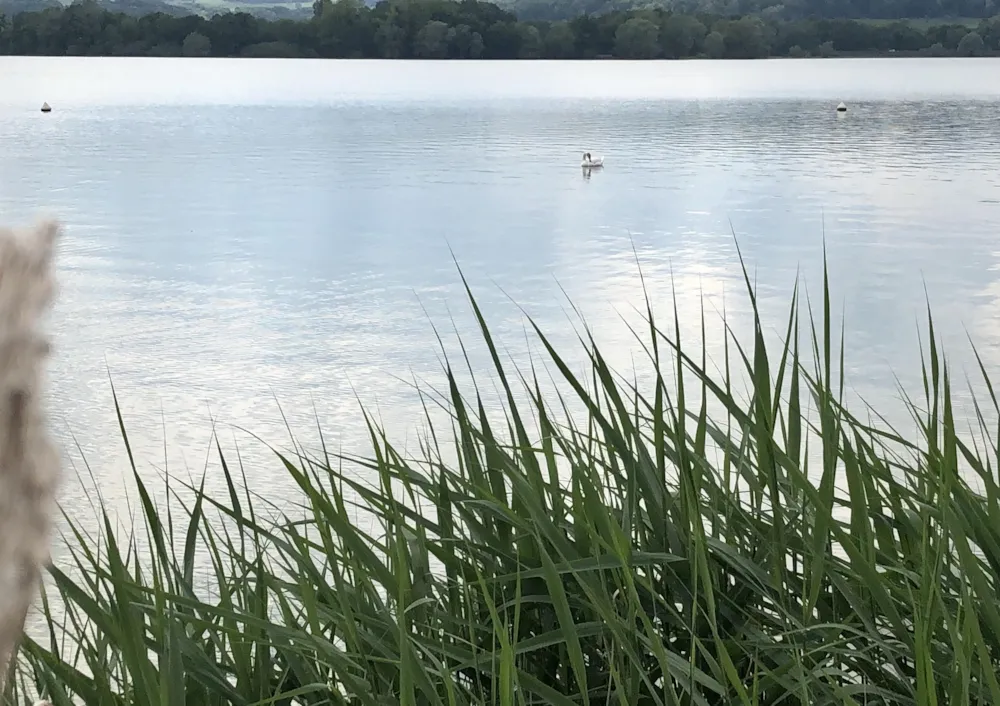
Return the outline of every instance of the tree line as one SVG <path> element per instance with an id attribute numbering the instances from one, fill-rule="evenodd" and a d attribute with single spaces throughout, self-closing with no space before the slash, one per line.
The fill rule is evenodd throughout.
<path id="1" fill-rule="evenodd" d="M 970 24 L 946 23 L 929 25 L 900 21 L 883 23 L 860 20 L 826 19 L 785 20 L 751 15 L 732 16 L 704 13 L 687 14 L 656 9 L 611 12 L 603 15 L 583 15 L 567 21 L 524 21 L 493 3 L 470 0 L 382 0 L 370 8 L 355 0 L 315 0 L 311 20 L 266 20 L 244 12 L 220 13 L 210 18 L 153 13 L 139 17 L 102 8 L 93 0 L 81 0 L 68 6 L 0 16 L 0 55 L 31 55 L 358 58 L 413 59 L 578 59 L 611 58 L 638 59 L 807 57 L 812 56 L 905 54 L 974 56 L 1000 54 L 1000 16 Z"/>
<path id="2" fill-rule="evenodd" d="M 974 20 L 990 18 L 1000 13 L 1000 0 L 878 0 L 874 2 L 870 0 L 502 0 L 502 4 L 513 11 L 523 20 L 566 20 L 585 14 L 600 15 L 653 7 L 660 7 L 684 14 L 704 14 L 724 16 L 759 15 L 784 20 L 807 19 L 866 19 L 895 20 L 900 18 L 943 19 L 965 18 Z"/>

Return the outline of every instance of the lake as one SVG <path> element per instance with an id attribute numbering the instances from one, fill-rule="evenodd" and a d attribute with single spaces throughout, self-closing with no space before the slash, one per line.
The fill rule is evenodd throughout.
<path id="1" fill-rule="evenodd" d="M 127 456 L 117 429 L 109 376 L 120 399 L 141 474 L 199 474 L 208 464 L 208 487 L 222 490 L 210 443 L 213 423 L 227 449 L 239 443 L 252 487 L 274 498 L 293 491 L 247 432 L 286 445 L 285 417 L 294 432 L 314 441 L 317 420 L 334 448 L 363 453 L 368 448 L 359 402 L 377 414 L 400 443 L 412 444 L 422 411 L 413 381 L 440 384 L 441 360 L 433 329 L 475 340 L 476 330 L 459 277 L 460 266 L 507 351 L 522 364 L 537 347 L 525 342 L 526 311 L 562 346 L 576 351 L 570 297 L 623 373 L 640 352 L 625 323 L 642 304 L 639 266 L 656 308 L 667 316 L 675 302 L 687 328 L 696 331 L 703 295 L 710 327 L 719 328 L 719 311 L 746 325 L 747 304 L 734 233 L 761 294 L 763 313 L 775 330 L 782 329 L 797 272 L 815 301 L 820 293 L 824 236 L 835 312 L 846 315 L 848 385 L 874 404 L 897 405 L 896 376 L 916 393 L 925 287 L 958 377 L 969 362 L 967 332 L 994 370 L 1000 361 L 1000 129 L 1000 59 L 783 60 L 752 62 L 428 62 L 31 58 L 0 58 L 0 205 L 5 223 L 23 223 L 48 212 L 66 224 L 58 258 L 62 291 L 51 323 L 55 344 L 50 395 L 53 421 L 75 475 L 85 457 L 106 500 L 123 511 L 129 504 Z M 606 157 L 606 168 L 585 176 L 578 165 L 584 150 Z M 79 487 L 70 482 L 63 493 L 77 512 Z M 474 367 L 488 364 L 481 347 L 471 352 Z M 833 109 L 841 100 L 851 109 L 841 117 Z"/>

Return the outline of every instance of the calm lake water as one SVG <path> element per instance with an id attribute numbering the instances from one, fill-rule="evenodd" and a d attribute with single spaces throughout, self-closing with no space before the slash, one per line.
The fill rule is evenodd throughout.
<path id="1" fill-rule="evenodd" d="M 636 255 L 657 308 L 668 315 L 673 287 L 686 326 L 696 327 L 702 293 L 712 328 L 722 307 L 744 324 L 747 309 L 733 232 L 757 281 L 768 321 L 780 330 L 797 272 L 817 301 L 825 232 L 836 311 L 846 314 L 848 384 L 875 404 L 896 405 L 895 373 L 908 387 L 918 384 L 918 333 L 926 288 L 958 375 L 968 362 L 967 330 L 992 368 L 1000 362 L 1000 83 L 1000 60 L 927 59 L 734 62 L 472 63 L 3 58 L 0 62 L 0 206 L 4 222 L 25 223 L 40 213 L 52 213 L 67 225 L 59 262 L 62 291 L 52 325 L 57 349 L 52 368 L 52 414 L 69 459 L 79 468 L 82 451 L 108 501 L 126 508 L 127 460 L 114 415 L 109 373 L 120 397 L 142 474 L 201 472 L 209 458 L 213 419 L 228 449 L 238 440 L 252 485 L 273 498 L 289 491 L 281 472 L 239 428 L 281 445 L 288 440 L 280 410 L 296 433 L 314 440 L 317 417 L 330 445 L 358 453 L 367 447 L 357 400 L 376 411 L 399 442 L 412 440 L 421 411 L 412 380 L 440 383 L 440 360 L 432 326 L 476 338 L 452 251 L 511 356 L 526 361 L 523 308 L 562 346 L 574 345 L 573 321 L 561 289 L 579 307 L 613 362 L 625 371 L 639 351 L 624 323 L 642 303 Z M 585 178 L 578 164 L 584 149 L 606 157 L 606 168 Z M 833 112 L 841 99 L 851 107 L 844 117 Z M 473 351 L 474 365 L 487 365 L 481 348 Z M 55 108 L 47 117 L 37 111 L 44 100 Z M 222 482 L 210 469 L 209 487 Z"/>

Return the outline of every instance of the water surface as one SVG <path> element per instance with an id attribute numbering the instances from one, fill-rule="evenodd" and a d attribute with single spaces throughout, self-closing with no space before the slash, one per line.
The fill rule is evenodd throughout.
<path id="1" fill-rule="evenodd" d="M 243 427 L 276 444 L 287 439 L 282 411 L 295 431 L 313 439 L 317 418 L 331 446 L 361 453 L 367 448 L 358 402 L 371 406 L 400 441 L 411 442 L 421 412 L 413 380 L 440 382 L 440 359 L 432 325 L 473 338 L 475 331 L 453 257 L 469 278 L 498 336 L 514 359 L 526 360 L 524 307 L 563 346 L 576 340 L 563 290 L 581 310 L 616 366 L 627 370 L 638 350 L 623 320 L 642 304 L 636 257 L 656 306 L 668 314 L 673 290 L 686 326 L 696 327 L 703 295 L 710 321 L 725 307 L 733 321 L 745 321 L 747 308 L 734 238 L 736 234 L 772 325 L 780 329 L 797 273 L 816 300 L 825 236 L 836 311 L 846 314 L 849 384 L 871 402 L 893 404 L 895 375 L 911 387 L 918 382 L 918 321 L 923 315 L 925 285 L 957 370 L 967 363 L 966 329 L 981 348 L 988 365 L 1000 363 L 1000 279 L 996 241 L 1000 219 L 999 60 L 920 59 L 735 62 L 371 62 L 240 60 L 2 58 L 0 64 L 0 208 L 7 222 L 22 222 L 47 211 L 67 225 L 59 256 L 62 293 L 52 324 L 57 346 L 51 392 L 55 422 L 68 457 L 79 465 L 82 451 L 111 504 L 126 508 L 127 457 L 116 426 L 109 377 L 113 378 L 142 474 L 199 472 L 208 464 L 210 489 L 222 484 L 208 443 L 214 423 L 228 449 L 240 438 L 251 484 L 273 498 L 292 493 L 276 465 L 247 450 Z M 583 149 L 606 156 L 606 169 L 585 176 L 577 165 Z M 844 117 L 832 110 L 843 99 L 851 108 Z M 472 363 L 485 368 L 487 358 L 477 348 Z M 43 100 L 55 108 L 47 117 L 37 111 Z"/>

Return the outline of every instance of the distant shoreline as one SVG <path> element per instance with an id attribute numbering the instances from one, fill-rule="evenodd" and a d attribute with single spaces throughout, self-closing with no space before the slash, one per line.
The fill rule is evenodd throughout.
<path id="1" fill-rule="evenodd" d="M 1000 56 L 1000 17 L 991 20 L 891 21 L 828 19 L 765 19 L 755 15 L 682 14 L 653 9 L 580 16 L 570 21 L 526 21 L 492 3 L 469 0 L 388 0 L 370 8 L 355 0 L 316 0 L 312 20 L 266 20 L 245 12 L 180 16 L 160 12 L 139 16 L 106 9 L 92 0 L 81 0 L 70 5 L 0 16 L 0 55 L 19 56 L 372 59 L 399 60 L 650 60 L 804 58 L 887 58 Z"/>
<path id="2" fill-rule="evenodd" d="M 601 63 L 624 62 L 657 63 L 675 63 L 699 61 L 724 62 L 729 61 L 750 61 L 755 62 L 809 60 L 913 59 L 1000 59 L 1000 52 L 969 57 L 953 55 L 934 55 L 920 52 L 906 53 L 897 52 L 876 54 L 839 54 L 831 56 L 769 56 L 749 59 L 715 58 L 704 56 L 693 56 L 678 58 L 666 58 L 634 59 L 619 57 L 564 58 L 560 59 L 541 57 L 531 58 L 479 59 L 461 58 L 433 59 L 411 58 L 356 57 L 276 56 L 222 56 L 190 57 L 171 55 L 110 55 L 36 54 L 0 54 L 0 59 L 9 58 L 105 59 L 162 59 L 240 61 L 274 60 L 359 62 L 410 63 L 478 63 L 485 64 L 511 62 L 522 63 Z"/>

